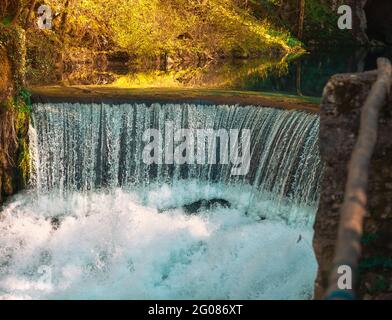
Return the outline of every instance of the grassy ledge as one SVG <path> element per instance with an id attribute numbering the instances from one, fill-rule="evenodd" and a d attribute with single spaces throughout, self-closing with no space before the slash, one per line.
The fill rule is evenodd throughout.
<path id="1" fill-rule="evenodd" d="M 316 113 L 319 109 L 318 100 L 314 98 L 264 92 L 244 91 L 209 89 L 165 88 L 150 88 L 146 89 L 134 88 L 118 88 L 103 86 L 43 86 L 30 88 L 32 95 L 32 102 L 55 102 L 86 103 L 99 103 L 104 102 L 113 103 L 139 102 L 150 103 L 158 102 L 165 103 L 179 103 L 184 102 L 208 104 L 213 104 L 252 105 L 285 109 L 292 109 L 305 110 Z"/>

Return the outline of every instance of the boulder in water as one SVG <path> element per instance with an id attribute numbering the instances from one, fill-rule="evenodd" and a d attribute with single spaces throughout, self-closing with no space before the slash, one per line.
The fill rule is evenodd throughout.
<path id="1" fill-rule="evenodd" d="M 183 209 L 185 213 L 190 215 L 195 214 L 201 211 L 202 210 L 209 210 L 211 209 L 219 206 L 225 208 L 229 208 L 231 207 L 231 203 L 225 199 L 213 198 L 213 199 L 206 200 L 208 199 L 203 199 L 187 204 L 184 205 L 180 207 L 172 207 L 160 209 L 159 212 L 163 212 L 175 209 L 181 208 Z"/>
<path id="2" fill-rule="evenodd" d="M 200 211 L 201 210 L 209 210 L 218 206 L 220 206 L 224 208 L 229 208 L 231 207 L 231 203 L 226 200 L 222 199 L 221 199 L 216 198 L 208 200 L 204 199 L 183 206 L 185 213 L 190 214 L 194 214 Z"/>

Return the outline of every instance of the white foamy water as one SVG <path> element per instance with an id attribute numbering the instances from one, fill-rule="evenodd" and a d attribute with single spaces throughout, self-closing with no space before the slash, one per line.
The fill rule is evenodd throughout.
<path id="1" fill-rule="evenodd" d="M 312 229 L 320 188 L 322 165 L 318 151 L 319 116 L 293 110 L 289 111 L 251 106 L 244 107 L 219 105 L 215 106 L 188 104 L 34 104 L 30 132 L 30 153 L 32 161 L 31 190 L 9 200 L 0 213 L 0 298 L 7 299 L 311 299 L 317 267 L 312 248 Z M 217 164 L 191 165 L 147 165 L 142 162 L 143 132 L 151 128 L 159 129 L 165 139 L 171 136 L 164 126 L 170 120 L 175 128 L 204 129 L 251 129 L 251 161 L 248 175 L 235 177 L 231 175 L 231 165 Z M 215 206 L 204 205 L 195 214 L 189 215 L 189 205 L 214 199 Z M 228 208 L 219 205 L 230 203 Z"/>
<path id="2" fill-rule="evenodd" d="M 249 190 L 243 187 L 231 188 L 188 181 L 171 186 L 151 187 L 149 191 L 126 191 L 119 189 L 108 192 L 76 193 L 67 196 L 23 194 L 16 197 L 4 208 L 0 231 L 0 298 L 5 299 L 307 299 L 311 297 L 316 270 L 316 264 L 311 245 L 312 232 L 306 217 L 313 214 L 314 208 L 298 208 L 297 222 L 304 221 L 305 225 L 290 226 L 280 218 L 261 220 L 260 217 L 279 216 L 278 211 L 288 211 L 289 207 L 277 207 L 266 197 L 251 200 Z M 211 199 L 215 197 L 226 199 L 232 204 L 230 208 L 224 208 L 218 205 L 208 209 L 202 209 L 195 215 L 186 215 L 181 206 L 199 199 Z M 53 217 L 58 217 L 59 224 L 54 223 Z M 162 207 L 172 209 L 162 212 Z"/>

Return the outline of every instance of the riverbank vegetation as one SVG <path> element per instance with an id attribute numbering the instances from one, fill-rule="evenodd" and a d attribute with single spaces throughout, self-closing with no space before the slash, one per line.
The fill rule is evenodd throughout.
<path id="1" fill-rule="evenodd" d="M 30 162 L 28 148 L 28 126 L 30 107 L 29 93 L 24 88 L 25 83 L 24 79 L 25 69 L 24 33 L 22 29 L 17 27 L 13 28 L 4 27 L 0 25 L 0 203 L 7 196 L 24 187 L 27 183 L 30 170 Z"/>
<path id="2" fill-rule="evenodd" d="M 94 1 L 90 0 L 77 1 L 73 0 L 23 1 L 9 0 L 8 5 L 2 8 L 3 24 L 18 24 L 26 28 L 30 76 L 39 78 L 50 77 L 49 73 L 55 68 L 67 68 L 59 63 L 75 58 L 79 60 L 92 59 L 95 52 L 121 52 L 127 58 L 140 59 L 144 60 L 148 59 L 205 60 L 229 57 L 253 57 L 268 54 L 278 54 L 297 53 L 302 51 L 301 43 L 291 36 L 288 31 L 273 25 L 266 19 L 260 19 L 254 15 L 246 1 L 232 0 L 119 0 Z M 38 6 L 44 3 L 52 8 L 52 28 L 47 30 L 39 30 L 36 23 Z"/>
<path id="3" fill-rule="evenodd" d="M 172 66 L 180 66 L 179 70 L 196 69 L 209 63 L 227 59 L 265 59 L 270 57 L 272 61 L 281 61 L 285 57 L 297 56 L 303 54 L 306 48 L 327 38 L 337 31 L 336 24 L 337 17 L 327 2 L 314 0 L 140 0 L 6 0 L 0 6 L 0 22 L 7 26 L 17 25 L 26 30 L 27 62 L 27 79 L 30 84 L 71 83 L 89 83 L 92 74 L 100 72 L 103 83 L 111 83 L 115 80 L 102 72 L 110 64 L 138 66 L 149 70 L 166 70 Z M 42 30 L 36 25 L 39 18 L 38 8 L 43 5 L 50 6 L 52 19 L 50 28 Z M 41 17 L 41 22 L 49 23 Z M 303 10 L 303 18 L 299 17 Z"/>

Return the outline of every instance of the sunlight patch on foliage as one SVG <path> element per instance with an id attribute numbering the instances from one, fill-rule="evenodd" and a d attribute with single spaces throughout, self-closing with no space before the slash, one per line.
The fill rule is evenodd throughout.
<path id="1" fill-rule="evenodd" d="M 68 23 L 65 31 L 70 35 L 69 42 L 73 44 L 88 42 L 100 47 L 110 44 L 138 55 L 153 56 L 183 52 L 211 56 L 218 53 L 224 56 L 230 55 L 234 51 L 239 51 L 248 55 L 272 49 L 288 52 L 300 51 L 301 43 L 293 40 L 287 32 L 275 28 L 267 21 L 261 21 L 257 19 L 247 10 L 238 5 L 238 1 L 234 0 L 109 0 L 102 1 L 84 0 L 71 1 L 68 9 Z M 58 0 L 51 0 L 47 2 L 57 11 L 65 11 L 61 8 L 63 1 Z"/>

